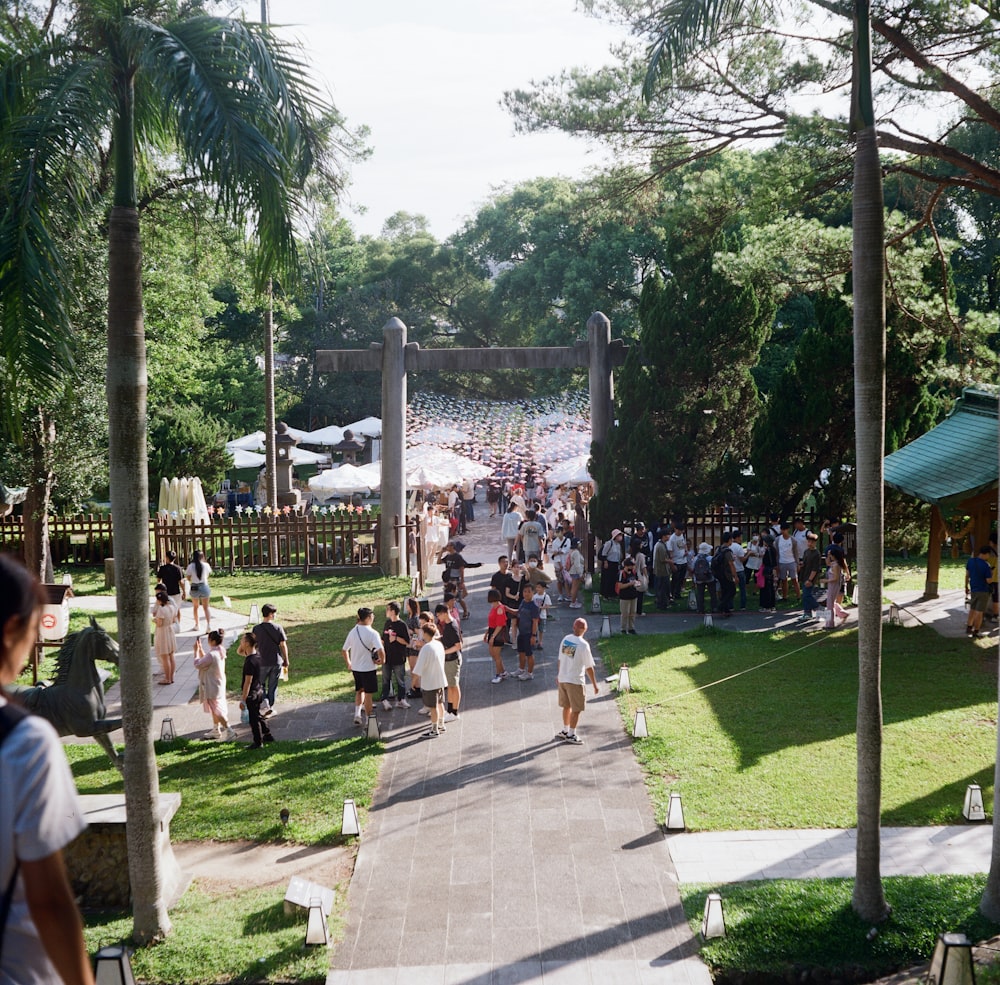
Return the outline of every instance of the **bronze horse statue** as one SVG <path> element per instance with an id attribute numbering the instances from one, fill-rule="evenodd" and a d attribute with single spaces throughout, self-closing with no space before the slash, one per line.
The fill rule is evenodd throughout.
<path id="1" fill-rule="evenodd" d="M 69 635 L 57 653 L 56 681 L 50 685 L 26 686 L 11 686 L 5 689 L 31 712 L 49 721 L 62 736 L 92 737 L 104 749 L 112 763 L 120 771 L 123 767 L 123 757 L 117 753 L 107 733 L 122 728 L 122 719 L 107 719 L 103 683 L 108 674 L 98 670 L 95 661 L 100 660 L 118 665 L 118 645 L 91 616 L 90 626 Z"/>

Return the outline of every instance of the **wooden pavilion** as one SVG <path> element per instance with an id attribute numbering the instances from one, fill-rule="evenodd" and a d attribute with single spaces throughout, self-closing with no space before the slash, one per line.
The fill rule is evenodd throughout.
<path id="1" fill-rule="evenodd" d="M 996 526 L 998 482 L 998 393 L 984 388 L 970 387 L 964 389 L 948 417 L 934 428 L 884 459 L 884 476 L 886 485 L 930 504 L 931 514 L 925 598 L 937 598 L 942 543 L 947 535 L 963 539 L 967 535 L 974 551 L 987 542 L 991 528 Z"/>

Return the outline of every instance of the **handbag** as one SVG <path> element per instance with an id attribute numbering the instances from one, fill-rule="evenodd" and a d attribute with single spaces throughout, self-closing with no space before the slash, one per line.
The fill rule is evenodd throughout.
<path id="1" fill-rule="evenodd" d="M 762 589 L 765 584 L 765 578 L 764 569 L 761 567 L 756 570 L 756 576 L 755 580 L 758 588 Z"/>
<path id="2" fill-rule="evenodd" d="M 747 557 L 744 563 L 745 568 L 752 571 L 756 571 L 761 568 L 762 560 L 759 556 L 754 555 Z"/>

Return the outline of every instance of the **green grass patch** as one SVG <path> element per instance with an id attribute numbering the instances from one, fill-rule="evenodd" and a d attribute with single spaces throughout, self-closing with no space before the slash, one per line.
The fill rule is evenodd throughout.
<path id="1" fill-rule="evenodd" d="M 884 589 L 894 591 L 923 591 L 926 582 L 927 560 L 926 556 L 911 555 L 908 559 L 896 557 L 886 557 L 884 567 Z M 943 549 L 939 574 L 939 590 L 960 589 L 964 587 L 965 569 L 968 557 L 961 555 L 957 558 L 952 558 L 949 552 Z"/>
<path id="2" fill-rule="evenodd" d="M 362 812 L 370 806 L 383 746 L 357 735 L 347 739 L 328 741 L 282 741 L 250 754 L 243 744 L 178 739 L 171 743 L 155 743 L 161 792 L 181 792 L 183 804 L 171 823 L 171 838 L 180 841 L 221 841 L 290 842 L 308 845 L 334 844 L 343 841 L 341 829 L 343 799 L 352 797 Z M 113 794 L 123 792 L 122 779 L 99 747 L 90 743 L 65 747 L 80 794 Z M 290 810 L 290 820 L 286 828 L 280 824 L 279 812 L 283 808 Z"/>
<path id="3" fill-rule="evenodd" d="M 722 886 L 681 886 L 681 894 L 686 916 L 697 934 L 707 892 L 719 892 L 723 898 L 727 936 L 702 943 L 701 956 L 712 969 L 714 979 L 733 980 L 735 976 L 756 973 L 775 976 L 781 981 L 806 981 L 808 969 L 823 969 L 823 980 L 867 981 L 929 959 L 939 932 L 960 931 L 976 942 L 992 936 L 998 929 L 976 910 L 987 879 L 984 875 L 960 876 L 890 877 L 883 880 L 886 896 L 893 911 L 870 940 L 870 925 L 859 920 L 851 908 L 852 879 L 784 880 L 733 883 Z"/>
<path id="4" fill-rule="evenodd" d="M 324 948 L 304 948 L 305 918 L 302 914 L 286 916 L 283 911 L 284 889 L 280 886 L 230 893 L 223 900 L 207 894 L 194 885 L 187 891 L 170 914 L 174 932 L 164 941 L 154 946 L 136 949 L 131 960 L 137 979 L 155 985 L 200 985 L 218 982 L 283 982 L 320 983 L 325 981 L 329 966 L 329 951 Z M 130 942 L 132 915 L 116 911 L 85 913 L 85 940 L 91 954 L 103 946 Z"/>
<path id="5" fill-rule="evenodd" d="M 856 823 L 856 771 L 857 631 L 744 634 L 701 628 L 683 634 L 612 638 L 602 642 L 602 653 L 611 671 L 628 662 L 633 692 L 618 698 L 630 729 L 636 707 L 646 708 L 649 737 L 634 742 L 659 819 L 663 819 L 670 790 L 683 794 L 687 826 L 696 830 L 850 827 Z M 975 782 L 983 788 L 985 803 L 992 803 L 996 734 L 996 650 L 938 636 L 931 628 L 884 628 L 882 692 L 884 721 L 882 817 L 884 825 L 959 824 L 966 785 Z"/>

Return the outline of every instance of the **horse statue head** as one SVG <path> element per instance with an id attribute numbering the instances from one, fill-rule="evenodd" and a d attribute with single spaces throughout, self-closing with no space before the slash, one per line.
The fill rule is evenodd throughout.
<path id="1" fill-rule="evenodd" d="M 121 729 L 121 719 L 107 719 L 103 683 L 109 675 L 95 666 L 98 660 L 119 664 L 118 645 L 91 616 L 90 625 L 68 636 L 58 652 L 56 660 L 56 679 L 52 685 L 30 687 L 12 686 L 7 689 L 32 712 L 48 720 L 61 735 L 91 736 L 100 744 L 116 767 L 122 768 L 122 759 L 108 737 L 108 732 Z"/>
<path id="2" fill-rule="evenodd" d="M 90 625 L 69 635 L 57 653 L 55 686 L 64 685 L 69 689 L 87 691 L 94 687 L 99 687 L 103 698 L 103 683 L 109 675 L 96 667 L 96 661 L 110 662 L 117 666 L 119 662 L 119 647 L 102 626 L 91 616 L 89 621 Z"/>

